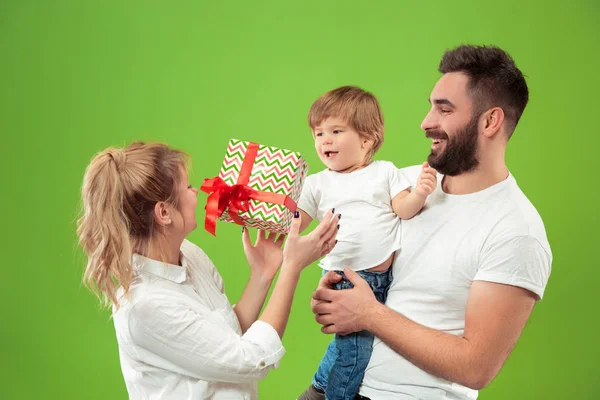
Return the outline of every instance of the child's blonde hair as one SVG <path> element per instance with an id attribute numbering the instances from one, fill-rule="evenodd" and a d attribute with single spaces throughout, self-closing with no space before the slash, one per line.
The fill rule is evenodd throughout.
<path id="1" fill-rule="evenodd" d="M 384 120 L 378 100 L 373 94 L 355 86 L 343 86 L 327 92 L 321 96 L 314 102 L 309 110 L 308 119 L 309 126 L 313 130 L 326 119 L 330 117 L 338 118 L 342 119 L 352 126 L 362 138 L 372 141 L 372 145 L 366 157 L 366 161 L 370 161 L 375 153 L 380 148 L 383 143 L 384 137 Z"/>
<path id="2" fill-rule="evenodd" d="M 85 173 L 82 190 L 83 214 L 78 221 L 77 228 L 79 243 L 86 254 L 88 259 L 83 281 L 95 295 L 101 298 L 103 305 L 108 306 L 112 303 L 118 307 L 117 291 L 120 285 L 127 295 L 133 276 L 132 261 L 132 253 L 148 254 L 151 246 L 160 247 L 160 240 L 156 240 L 162 231 L 154 222 L 154 209 L 157 202 L 164 201 L 177 207 L 177 189 L 181 181 L 182 168 L 186 168 L 188 157 L 184 152 L 170 148 L 167 144 L 135 142 L 125 148 L 109 148 L 94 156 Z M 161 249 L 156 249 L 161 254 L 165 254 Z"/>

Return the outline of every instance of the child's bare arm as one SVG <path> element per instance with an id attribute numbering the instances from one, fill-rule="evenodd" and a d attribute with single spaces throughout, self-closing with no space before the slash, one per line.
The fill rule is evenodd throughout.
<path id="1" fill-rule="evenodd" d="M 312 221 L 312 219 L 307 213 L 302 210 L 298 208 L 297 210 L 299 211 L 301 219 L 301 223 L 299 231 L 299 233 L 301 233 L 309 226 Z"/>
<path id="2" fill-rule="evenodd" d="M 407 189 L 395 196 L 392 200 L 392 207 L 396 215 L 403 219 L 410 219 L 416 215 L 422 208 L 427 197 L 422 197 L 418 195 L 415 191 L 411 192 Z"/>
<path id="3" fill-rule="evenodd" d="M 437 184 L 437 174 L 436 170 L 432 168 L 425 162 L 424 164 L 416 185 L 413 191 L 405 190 L 396 195 L 392 200 L 392 207 L 397 216 L 403 219 L 410 219 L 416 215 L 423 207 L 428 196 L 434 191 Z"/>

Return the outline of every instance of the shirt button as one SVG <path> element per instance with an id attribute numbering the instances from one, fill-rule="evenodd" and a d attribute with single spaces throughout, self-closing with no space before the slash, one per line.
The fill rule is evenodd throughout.
<path id="1" fill-rule="evenodd" d="M 262 361 L 259 363 L 260 367 L 265 367 L 265 365 L 266 365 L 264 361 Z"/>

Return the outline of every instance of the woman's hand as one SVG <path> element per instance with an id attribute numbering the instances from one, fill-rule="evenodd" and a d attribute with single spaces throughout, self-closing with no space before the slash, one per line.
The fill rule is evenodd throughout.
<path id="1" fill-rule="evenodd" d="M 242 241 L 246 257 L 250 266 L 251 274 L 251 278 L 254 277 L 270 282 L 273 278 L 283 262 L 283 253 L 282 246 L 285 236 L 274 233 L 270 233 L 260 230 L 257 231 L 257 238 L 254 246 L 251 241 L 248 229 L 244 226 L 242 236 Z"/>
<path id="2" fill-rule="evenodd" d="M 302 269 L 332 250 L 335 245 L 335 238 L 339 225 L 340 215 L 334 215 L 333 211 L 326 214 L 321 222 L 314 231 L 304 237 L 299 235 L 301 220 L 299 212 L 295 212 L 283 253 L 283 265 L 269 301 L 260 319 L 274 328 L 282 338 L 287 324 L 293 298 Z"/>
<path id="3" fill-rule="evenodd" d="M 339 222 L 342 215 L 334 215 L 335 208 L 325 215 L 320 223 L 310 234 L 303 236 L 299 235 L 300 222 L 299 213 L 295 213 L 294 217 L 283 252 L 283 261 L 285 265 L 301 270 L 330 252 L 334 248 L 337 241 L 335 238 L 339 228 Z"/>

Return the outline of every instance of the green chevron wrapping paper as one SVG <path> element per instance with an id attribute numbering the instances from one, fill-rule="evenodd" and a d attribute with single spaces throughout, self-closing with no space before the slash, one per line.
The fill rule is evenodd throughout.
<path id="1" fill-rule="evenodd" d="M 258 148 L 247 185 L 257 191 L 277 193 L 287 196 L 296 203 L 298 202 L 308 170 L 308 166 L 300 153 L 275 147 L 258 144 Z M 283 205 L 249 199 L 249 211 L 237 214 L 246 226 L 278 233 L 288 233 L 293 213 Z M 232 186 L 237 183 L 247 150 L 251 142 L 230 139 L 219 176 L 226 184 Z M 233 222 L 229 214 L 230 209 L 226 208 L 219 220 Z"/>

